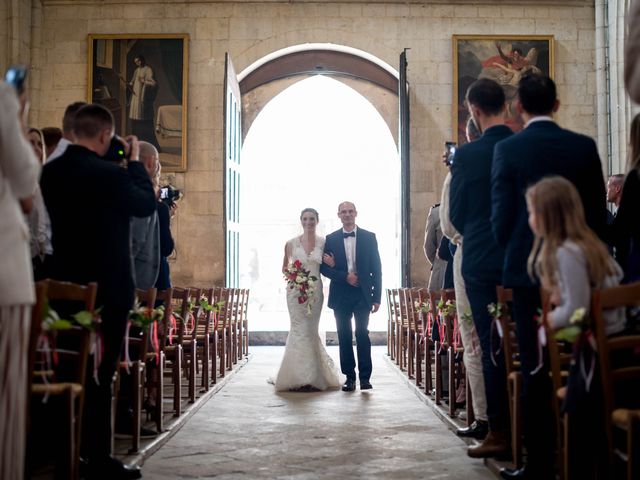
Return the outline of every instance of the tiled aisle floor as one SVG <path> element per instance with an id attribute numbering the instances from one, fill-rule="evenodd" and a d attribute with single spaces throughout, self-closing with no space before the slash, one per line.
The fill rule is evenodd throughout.
<path id="1" fill-rule="evenodd" d="M 387 347 L 374 347 L 372 354 L 374 366 L 372 391 L 347 393 L 337 390 L 315 393 L 276 393 L 265 380 L 276 373 L 285 347 L 253 347 L 251 360 L 230 381 L 223 389 L 212 397 L 167 444 L 145 462 L 143 472 L 145 479 L 207 478 L 224 479 L 461 479 L 496 479 L 480 461 L 468 459 L 465 446 L 405 384 L 401 378 L 384 359 Z M 338 347 L 328 347 L 330 354 L 337 359 Z"/>

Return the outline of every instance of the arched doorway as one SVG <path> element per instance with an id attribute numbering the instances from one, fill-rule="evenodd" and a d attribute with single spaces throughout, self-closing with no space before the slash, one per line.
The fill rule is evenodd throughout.
<path id="1" fill-rule="evenodd" d="M 398 285 L 400 278 L 400 169 L 395 141 L 382 117 L 369 101 L 349 86 L 330 77 L 317 75 L 298 82 L 278 94 L 259 113 L 245 139 L 241 157 L 243 186 L 240 201 L 242 208 L 240 259 L 240 286 L 251 288 L 252 320 L 255 330 L 288 330 L 288 317 L 284 300 L 285 284 L 280 275 L 285 241 L 300 233 L 299 212 L 310 205 L 321 213 L 318 234 L 322 236 L 342 227 L 336 213 L 339 202 L 346 200 L 354 201 L 358 209 L 358 225 L 376 232 L 383 265 L 383 280 L 386 285 Z M 370 328 L 373 332 L 386 330 L 386 317 L 381 313 L 371 317 Z M 330 311 L 324 311 L 320 328 L 334 330 L 335 325 Z"/>
<path id="2" fill-rule="evenodd" d="M 396 246 L 403 259 L 394 263 L 404 271 L 401 278 L 391 275 L 385 280 L 385 286 L 397 286 L 405 283 L 408 276 L 408 234 L 409 228 L 408 183 L 408 148 L 402 162 L 398 162 L 399 141 L 403 131 L 408 133 L 408 123 L 399 126 L 399 104 L 398 93 L 407 100 L 406 88 L 398 92 L 399 77 L 405 85 L 404 77 L 387 64 L 366 53 L 352 48 L 328 44 L 308 44 L 289 48 L 270 54 L 246 68 L 237 76 L 227 55 L 225 99 L 225 216 L 227 272 L 227 286 L 239 285 L 242 267 L 239 263 L 239 253 L 243 248 L 241 238 L 242 226 L 240 210 L 246 207 L 241 200 L 246 189 L 245 181 L 239 181 L 247 172 L 247 165 L 241 166 L 241 141 L 268 103 L 279 94 L 298 82 L 320 74 L 338 79 L 367 99 L 387 125 L 386 136 L 391 135 L 395 144 L 394 157 L 398 175 L 402 164 L 402 190 L 399 177 L 394 184 L 401 191 L 402 199 L 393 199 L 394 208 L 400 204 L 402 221 L 391 229 L 401 240 Z M 389 181 L 395 175 L 389 175 Z"/>

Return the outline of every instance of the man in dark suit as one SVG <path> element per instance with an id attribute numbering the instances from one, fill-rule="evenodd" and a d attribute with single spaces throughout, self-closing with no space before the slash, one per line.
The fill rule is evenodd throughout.
<path id="1" fill-rule="evenodd" d="M 605 185 L 596 144 L 591 138 L 561 128 L 551 118 L 559 106 L 554 83 L 549 77 L 531 74 L 523 77 L 519 82 L 517 107 L 525 123 L 523 131 L 497 144 L 495 148 L 492 172 L 492 210 L 491 223 L 496 240 L 505 250 L 503 285 L 513 289 L 513 316 L 516 323 L 523 382 L 522 396 L 524 439 L 528 453 L 527 466 L 520 470 L 502 470 L 503 478 L 534 478 L 538 480 L 554 478 L 553 472 L 555 440 L 548 365 L 539 365 L 537 338 L 538 327 L 534 319 L 540 306 L 539 286 L 530 278 L 527 269 L 527 260 L 533 244 L 533 235 L 529 227 L 525 196 L 526 189 L 545 176 L 556 175 L 565 177 L 575 185 L 583 202 L 587 223 L 600 237 L 604 238 L 606 222 Z"/>
<path id="2" fill-rule="evenodd" d="M 475 459 L 506 454 L 509 450 L 509 412 L 504 359 L 501 354 L 491 354 L 499 348 L 493 345 L 491 332 L 493 320 L 486 306 L 497 301 L 496 288 L 501 282 L 504 251 L 496 242 L 491 231 L 491 173 L 494 145 L 513 134 L 505 124 L 506 99 L 502 88 L 495 80 L 481 79 L 473 83 L 467 91 L 466 100 L 471 116 L 483 134 L 479 139 L 461 146 L 456 152 L 451 165 L 450 208 L 450 220 L 463 238 L 463 253 L 461 270 L 482 352 L 482 368 L 485 384 L 489 433 L 480 445 L 469 447 L 468 454 Z"/>
<path id="3" fill-rule="evenodd" d="M 78 143 L 68 146 L 63 155 L 43 168 L 41 186 L 44 199 L 51 218 L 54 253 L 53 262 L 53 278 L 84 284 L 91 282 L 98 282 L 98 306 L 102 306 L 100 329 L 103 335 L 104 351 L 98 371 L 99 385 L 94 381 L 90 372 L 86 385 L 86 394 L 82 453 L 88 462 L 86 478 L 139 478 L 141 474 L 138 468 L 129 468 L 110 456 L 111 422 L 111 388 L 125 333 L 128 311 L 132 308 L 135 293 L 130 245 L 130 216 L 150 216 L 155 210 L 156 201 L 151 181 L 143 165 L 138 161 L 139 147 L 136 137 L 129 137 L 124 148 L 129 158 L 128 167 L 124 168 L 102 158 L 107 152 L 114 134 L 114 124 L 111 112 L 98 105 L 87 105 L 79 110 L 75 117 L 73 131 Z"/>
<path id="4" fill-rule="evenodd" d="M 347 378 L 341 390 L 348 391 L 355 391 L 356 367 L 352 344 L 353 333 L 351 319 L 355 318 L 359 378 L 361 390 L 371 389 L 370 377 L 372 372 L 371 347 L 368 331 L 369 313 L 378 311 L 381 300 L 381 263 L 376 238 L 374 234 L 356 226 L 355 221 L 357 213 L 354 203 L 344 202 L 339 205 L 338 214 L 344 227 L 327 236 L 324 251 L 321 273 L 331 280 L 328 307 L 334 310 L 339 342 L 341 370 Z"/>

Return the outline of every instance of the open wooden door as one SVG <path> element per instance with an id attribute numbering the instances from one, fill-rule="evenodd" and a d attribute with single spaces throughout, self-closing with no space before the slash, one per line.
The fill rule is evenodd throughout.
<path id="1" fill-rule="evenodd" d="M 399 150 L 401 165 L 401 282 L 403 287 L 410 287 L 410 236 L 411 232 L 410 217 L 410 116 L 409 93 L 409 85 L 407 79 L 407 71 L 406 48 L 400 55 L 398 88 L 399 92 Z"/>
<path id="2" fill-rule="evenodd" d="M 225 192 L 224 215 L 224 225 L 226 237 L 225 244 L 225 263 L 226 267 L 225 282 L 226 287 L 239 287 L 240 221 L 240 182 L 241 178 L 240 165 L 240 156 L 242 139 L 241 106 L 241 95 L 236 73 L 229 55 L 227 52 L 225 58 L 224 96 L 223 111 L 224 119 L 223 166 L 225 174 L 223 187 Z"/>

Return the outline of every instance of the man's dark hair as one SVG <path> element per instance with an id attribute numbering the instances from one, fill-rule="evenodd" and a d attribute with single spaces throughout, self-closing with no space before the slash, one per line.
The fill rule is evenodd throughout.
<path id="1" fill-rule="evenodd" d="M 73 132 L 76 137 L 81 138 L 96 138 L 104 129 L 112 129 L 114 124 L 114 120 L 111 112 L 102 106 L 97 104 L 89 104 L 82 107 L 75 115 L 73 127 Z"/>
<path id="2" fill-rule="evenodd" d="M 69 134 L 73 131 L 74 123 L 74 118 L 79 109 L 80 109 L 88 103 L 79 101 L 68 105 L 64 113 L 63 120 L 63 130 L 64 134 Z"/>
<path id="3" fill-rule="evenodd" d="M 529 114 L 534 115 L 548 115 L 552 113 L 554 108 L 557 97 L 555 84 L 551 78 L 545 75 L 530 73 L 523 76 L 519 81 L 517 91 L 519 99 L 523 109 Z"/>
<path id="4" fill-rule="evenodd" d="M 61 139 L 63 135 L 61 130 L 56 127 L 46 127 L 42 129 L 42 133 L 44 138 L 45 145 L 48 149 L 58 144 Z"/>
<path id="5" fill-rule="evenodd" d="M 477 107 L 483 112 L 488 115 L 498 115 L 505 107 L 505 95 L 501 86 L 492 79 L 483 78 L 473 82 L 467 90 L 466 99 L 468 104 Z"/>

